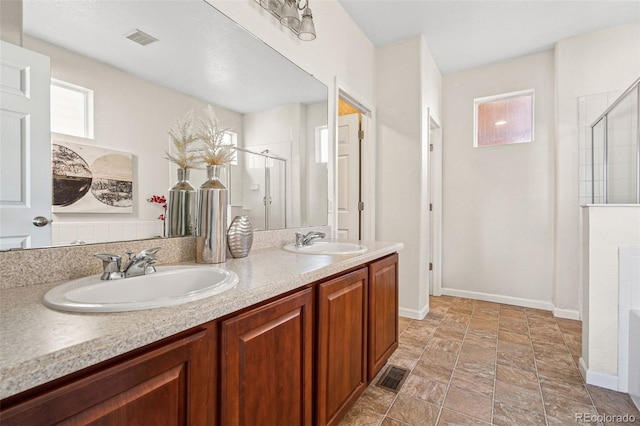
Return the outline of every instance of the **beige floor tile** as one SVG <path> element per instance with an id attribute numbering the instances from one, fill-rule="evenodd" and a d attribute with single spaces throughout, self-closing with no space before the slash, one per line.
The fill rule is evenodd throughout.
<path id="1" fill-rule="evenodd" d="M 614 391 L 591 385 L 587 385 L 588 390 L 592 398 L 594 404 L 600 414 L 622 415 L 627 414 L 633 415 L 636 419 L 640 420 L 640 411 L 636 408 L 628 394 Z"/>
<path id="2" fill-rule="evenodd" d="M 448 409 L 443 409 L 437 424 L 440 426 L 483 426 L 490 424 L 464 415 Z"/>
<path id="3" fill-rule="evenodd" d="M 535 373 L 501 365 L 497 365 L 496 370 L 496 380 L 509 384 L 519 386 L 533 390 L 539 390 L 539 386 L 538 379 Z"/>
<path id="4" fill-rule="evenodd" d="M 341 426 L 377 426 L 383 421 L 384 415 L 365 409 L 357 403 L 353 407 L 342 420 L 339 424 Z"/>
<path id="5" fill-rule="evenodd" d="M 412 426 L 416 426 L 435 425 L 440 411 L 440 407 L 434 404 L 400 394 L 395 401 L 388 413 L 387 416 L 393 419 L 398 420 Z"/>
<path id="6" fill-rule="evenodd" d="M 492 397 L 466 389 L 459 388 L 455 386 L 450 386 L 445 399 L 444 407 L 479 420 L 487 422 L 491 422 L 492 404 Z"/>
<path id="7" fill-rule="evenodd" d="M 427 366 L 430 365 L 436 365 L 448 368 L 449 369 L 453 369 L 456 364 L 456 362 L 458 355 L 456 352 L 450 352 L 431 347 L 427 347 L 423 353 L 419 360 L 419 364 Z"/>
<path id="8" fill-rule="evenodd" d="M 477 371 L 468 372 L 457 368 L 454 372 L 451 382 L 451 386 L 455 386 L 459 388 L 481 393 L 488 396 L 492 396 L 494 391 L 495 374 L 488 375 L 487 372 Z"/>
<path id="9" fill-rule="evenodd" d="M 375 385 L 375 382 L 373 382 L 358 399 L 357 404 L 360 405 L 361 409 L 375 412 L 384 415 L 386 413 L 396 397 L 396 393 L 384 389 Z"/>
<path id="10" fill-rule="evenodd" d="M 528 371 L 535 372 L 535 365 L 533 356 L 533 352 L 519 351 L 508 352 L 504 351 L 497 351 L 497 364 L 510 367 Z"/>
<path id="11" fill-rule="evenodd" d="M 412 373 L 421 377 L 428 380 L 435 381 L 448 385 L 453 371 L 453 369 L 436 365 L 427 364 L 418 362 L 414 368 Z"/>
<path id="12" fill-rule="evenodd" d="M 385 417 L 381 425 L 382 426 L 407 426 L 407 423 L 401 422 L 396 420 L 389 417 Z"/>
<path id="13" fill-rule="evenodd" d="M 526 334 L 520 334 L 507 331 L 501 329 L 498 334 L 498 342 L 504 341 L 507 342 L 520 345 L 524 345 L 526 346 L 531 344 L 530 337 Z"/>
<path id="14" fill-rule="evenodd" d="M 462 341 L 452 340 L 435 336 L 427 343 L 427 349 L 430 349 L 457 354 L 460 350 L 462 346 Z"/>
<path id="15" fill-rule="evenodd" d="M 408 396 L 438 405 L 442 405 L 447 388 L 447 384 L 435 381 L 428 380 L 412 373 L 407 379 L 401 388 L 400 393 Z"/>
<path id="16" fill-rule="evenodd" d="M 539 377 L 542 393 L 544 398 L 548 397 L 567 398 L 585 405 L 590 405 L 592 404 L 590 396 L 587 391 L 586 387 L 582 384 L 581 384 L 543 377 Z"/>
<path id="17" fill-rule="evenodd" d="M 559 420 L 570 421 L 576 421 L 576 415 L 581 413 L 586 414 L 597 415 L 597 411 L 593 405 L 581 403 L 565 397 L 564 396 L 560 397 L 548 395 L 545 395 L 544 400 L 545 411 L 547 415 L 555 418 Z"/>
<path id="18" fill-rule="evenodd" d="M 497 401 L 494 404 L 492 423 L 498 426 L 512 426 L 541 425 L 545 425 L 545 416 L 541 414 L 509 406 Z"/>
<path id="19" fill-rule="evenodd" d="M 534 390 L 527 388 L 506 383 L 500 381 L 496 381 L 494 400 L 513 407 L 544 414 L 541 394 L 539 390 Z"/>
<path id="20" fill-rule="evenodd" d="M 583 383 L 583 380 L 577 368 L 573 367 L 570 368 L 551 362 L 540 361 L 536 359 L 536 364 L 539 376 L 554 379 L 567 381 L 579 384 Z"/>

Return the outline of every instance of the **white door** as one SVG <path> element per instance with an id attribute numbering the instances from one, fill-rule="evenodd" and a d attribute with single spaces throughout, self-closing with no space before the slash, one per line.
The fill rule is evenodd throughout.
<path id="1" fill-rule="evenodd" d="M 359 232 L 360 220 L 358 207 L 359 197 L 360 172 L 359 167 L 359 114 L 355 113 L 347 115 L 340 116 L 338 126 L 338 149 L 337 172 L 338 198 L 337 204 L 338 220 L 338 229 L 337 236 L 339 240 L 359 240 Z"/>
<path id="2" fill-rule="evenodd" d="M 51 244 L 51 225 L 47 223 L 39 227 L 33 224 L 34 218 L 41 217 L 50 222 L 51 216 L 51 196 L 50 95 L 50 61 L 48 57 L 0 40 L 0 235 L 0 249 L 39 247 Z"/>

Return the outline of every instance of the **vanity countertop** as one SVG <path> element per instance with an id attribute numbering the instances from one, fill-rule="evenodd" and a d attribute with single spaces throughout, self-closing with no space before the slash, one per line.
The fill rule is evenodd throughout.
<path id="1" fill-rule="evenodd" d="M 42 300 L 45 293 L 60 282 L 0 290 L 0 400 L 111 358 L 295 289 L 393 253 L 403 248 L 401 243 L 359 242 L 369 249 L 365 254 L 335 256 L 294 254 L 278 248 L 255 250 L 246 258 L 232 259 L 216 266 L 236 272 L 239 277 L 239 285 L 222 294 L 205 299 L 172 307 L 117 313 L 71 313 L 55 311 L 44 306 Z"/>

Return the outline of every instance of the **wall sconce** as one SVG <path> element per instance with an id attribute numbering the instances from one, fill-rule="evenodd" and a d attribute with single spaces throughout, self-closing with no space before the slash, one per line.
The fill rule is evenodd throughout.
<path id="1" fill-rule="evenodd" d="M 300 40 L 307 41 L 313 41 L 316 37 L 315 28 L 312 13 L 309 7 L 309 0 L 254 0 L 279 20 L 281 24 L 290 29 Z M 299 11 L 303 12 L 301 17 Z"/>

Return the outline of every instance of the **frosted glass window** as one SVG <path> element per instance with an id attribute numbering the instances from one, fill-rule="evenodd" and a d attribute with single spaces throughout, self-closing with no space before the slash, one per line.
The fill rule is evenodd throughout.
<path id="1" fill-rule="evenodd" d="M 52 79 L 51 86 L 51 131 L 58 133 L 93 139 L 93 91 L 89 89 L 58 80 Z"/>
<path id="2" fill-rule="evenodd" d="M 534 92 L 532 88 L 531 90 L 509 93 L 493 96 L 474 99 L 475 111 L 474 124 L 474 146 L 478 147 L 533 142 L 533 120 Z"/>

